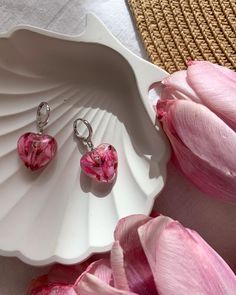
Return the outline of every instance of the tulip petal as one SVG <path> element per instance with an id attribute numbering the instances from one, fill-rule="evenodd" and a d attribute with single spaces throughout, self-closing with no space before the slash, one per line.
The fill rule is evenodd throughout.
<path id="1" fill-rule="evenodd" d="M 70 265 L 65 265 L 57 264 L 53 265 L 48 274 L 47 277 L 49 283 L 54 283 L 68 284 L 74 284 L 77 279 L 79 276 L 86 268 L 83 264 L 79 264 L 68 266 Z"/>
<path id="2" fill-rule="evenodd" d="M 76 282 L 75 285 L 78 285 L 80 281 L 81 281 L 85 274 L 91 274 L 95 276 L 107 284 L 112 285 L 113 285 L 113 279 L 112 270 L 110 266 L 110 263 L 108 259 L 101 259 L 99 260 L 94 262 L 89 265 L 87 269 L 83 272 Z"/>
<path id="3" fill-rule="evenodd" d="M 124 264 L 124 258 L 123 251 L 119 243 L 119 241 L 115 241 L 113 244 L 111 251 L 111 257 L 110 262 L 111 260 L 111 266 L 113 274 L 114 280 L 114 285 L 116 288 L 129 291 L 129 287 L 125 271 Z"/>
<path id="4" fill-rule="evenodd" d="M 73 290 L 73 285 L 76 280 L 83 270 L 83 266 L 79 265 L 67 266 L 59 264 L 55 264 L 49 271 L 48 275 L 44 275 L 37 278 L 31 281 L 29 288 L 26 295 L 38 295 L 57 294 L 72 295 L 77 294 Z"/>
<path id="5" fill-rule="evenodd" d="M 137 231 L 138 227 L 144 224 L 152 218 L 144 215 L 131 215 L 119 221 L 115 231 L 115 240 L 118 240 L 121 247 L 122 247 L 124 255 L 124 260 L 126 276 L 128 280 L 130 290 L 139 294 L 146 295 L 153 295 L 157 294 L 157 292 L 151 270 L 146 257 L 142 248 Z"/>
<path id="6" fill-rule="evenodd" d="M 137 293 L 133 293 L 128 291 L 119 290 L 107 284 L 95 276 L 89 273 L 86 273 L 75 287 L 77 294 L 82 295 L 134 295 Z"/>
<path id="7" fill-rule="evenodd" d="M 171 142 L 175 155 L 174 159 L 186 176 L 197 186 L 204 192 L 220 198 L 235 202 L 236 200 L 236 155 L 235 151 L 236 141 L 236 133 L 230 128 L 217 116 L 204 106 L 193 102 L 174 100 L 164 101 L 157 104 L 157 109 L 162 121 L 164 130 Z"/>
<path id="8" fill-rule="evenodd" d="M 187 71 L 185 70 L 181 70 L 183 71 L 178 71 L 172 74 L 163 80 L 162 83 L 166 86 L 162 91 L 161 95 L 161 99 L 179 99 L 192 100 L 196 102 L 200 102 L 199 98 L 195 92 L 190 86 L 188 82 L 187 75 Z"/>
<path id="9" fill-rule="evenodd" d="M 60 295 L 78 295 L 72 286 L 66 286 L 59 284 L 58 285 L 54 284 L 53 285 L 45 286 L 43 286 L 33 289 L 32 290 L 27 292 L 28 295 L 53 295 L 55 294 Z"/>
<path id="10" fill-rule="evenodd" d="M 234 172 L 236 172 L 236 164 L 231 160 L 236 159 L 233 155 L 235 150 L 236 142 L 236 133 L 212 112 L 202 105 L 191 102 L 184 101 L 180 101 L 174 105 L 176 107 L 171 109 L 170 114 L 173 121 L 173 124 L 178 135 L 183 142 L 192 152 L 200 157 L 201 155 L 206 158 L 209 162 L 214 163 L 216 167 L 230 173 L 230 169 Z"/>
<path id="11" fill-rule="evenodd" d="M 54 264 L 50 269 L 49 274 L 41 276 L 36 279 L 32 280 L 29 286 L 28 290 L 27 295 L 38 294 L 55 294 L 53 293 L 45 293 L 55 291 L 59 292 L 63 286 L 63 290 L 70 290 L 78 279 L 82 273 L 89 269 L 94 269 L 92 262 L 99 259 L 104 258 L 108 259 L 108 254 L 97 254 L 92 256 L 88 259 L 80 264 L 70 265 Z M 98 264 L 103 264 L 107 262 L 99 262 L 98 260 Z M 38 292 L 45 292 L 43 293 L 36 293 Z M 99 270 L 99 267 L 95 268 Z M 111 274 L 111 268 L 110 271 Z"/>
<path id="12" fill-rule="evenodd" d="M 236 278 L 233 272 L 220 256 L 195 232 L 184 228 L 181 224 L 166 217 L 157 217 L 139 228 L 138 230 L 141 242 L 153 271 L 157 287 L 160 294 L 169 295 L 197 294 L 202 295 L 234 295 L 236 290 Z"/>
<path id="13" fill-rule="evenodd" d="M 190 85 L 200 99 L 201 103 L 205 105 L 220 116 L 225 122 L 235 130 L 236 130 L 236 73 L 226 68 L 204 61 L 198 61 L 192 62 L 187 71 L 187 78 Z"/>

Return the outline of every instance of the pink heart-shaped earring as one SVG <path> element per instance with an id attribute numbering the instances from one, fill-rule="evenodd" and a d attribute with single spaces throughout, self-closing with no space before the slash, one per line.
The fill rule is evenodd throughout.
<path id="1" fill-rule="evenodd" d="M 43 102 L 39 104 L 37 110 L 37 114 L 36 121 L 39 132 L 35 133 L 29 132 L 22 135 L 19 139 L 17 143 L 18 154 L 20 158 L 24 163 L 26 167 L 33 171 L 37 170 L 46 166 L 54 157 L 56 153 L 57 149 L 57 143 L 55 139 L 51 136 L 43 133 L 44 127 L 48 124 L 50 112 L 50 108 L 47 102 Z M 45 109 L 45 114 L 42 114 L 43 109 Z"/>
<path id="2" fill-rule="evenodd" d="M 93 131 L 91 126 L 88 121 L 80 118 L 74 121 L 73 125 L 74 135 L 80 140 L 88 147 L 89 151 L 82 156 L 80 160 L 80 165 L 83 172 L 88 176 L 94 179 L 99 182 L 103 182 L 108 183 L 112 182 L 115 178 L 117 173 L 118 161 L 117 152 L 115 148 L 111 144 L 103 143 L 95 148 L 91 140 L 92 135 Z M 81 136 L 78 130 L 78 122 L 82 122 L 86 126 L 88 130 L 88 137 Z"/>

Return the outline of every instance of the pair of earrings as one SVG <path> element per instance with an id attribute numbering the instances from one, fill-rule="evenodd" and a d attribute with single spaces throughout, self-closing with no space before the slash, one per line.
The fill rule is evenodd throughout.
<path id="1" fill-rule="evenodd" d="M 92 128 L 88 121 L 78 117 L 73 124 L 73 129 L 75 137 L 79 139 L 82 143 L 86 145 L 88 150 L 80 159 L 80 166 L 84 173 L 90 177 L 100 182 L 111 182 L 115 179 L 117 171 L 118 161 L 117 153 L 115 149 L 112 145 L 105 143 L 100 144 L 99 146 L 95 148 L 91 140 L 93 132 Z M 22 135 L 17 142 L 17 146 L 19 157 L 24 163 L 26 167 L 33 171 L 38 170 L 48 165 L 55 156 L 57 151 L 57 142 L 53 137 L 44 133 L 44 127 L 48 124 L 50 112 L 50 108 L 47 102 L 43 102 L 38 105 L 37 112 L 36 121 L 39 132 L 37 133 L 28 132 Z M 88 130 L 88 136 L 84 137 L 79 133 L 78 126 L 82 122 Z"/>

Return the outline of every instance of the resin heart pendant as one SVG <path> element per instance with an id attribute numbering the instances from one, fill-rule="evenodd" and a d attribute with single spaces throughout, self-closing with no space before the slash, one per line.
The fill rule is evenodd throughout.
<path id="1" fill-rule="evenodd" d="M 33 171 L 40 169 L 46 166 L 54 157 L 57 151 L 57 142 L 53 137 L 49 135 L 43 134 L 43 128 L 47 125 L 49 120 L 50 108 L 47 102 L 43 102 L 39 104 L 37 110 L 37 114 L 36 121 L 39 133 L 33 133 L 29 132 L 22 135 L 19 139 L 17 143 L 18 154 L 20 158 L 24 163 L 26 167 Z"/>
<path id="2" fill-rule="evenodd" d="M 118 162 L 118 158 L 116 149 L 110 144 L 104 143 L 100 144 L 99 146 L 95 148 L 91 140 L 92 135 L 93 131 L 91 126 L 88 121 L 81 118 L 79 118 L 74 121 L 73 125 L 74 135 L 86 145 L 91 150 L 83 155 L 80 161 L 81 168 L 84 173 L 88 176 L 94 179 L 99 182 L 109 183 L 115 180 L 117 172 Z M 78 126 L 77 126 L 80 121 L 86 126 L 88 133 L 87 137 L 81 135 L 78 131 Z"/>
<path id="3" fill-rule="evenodd" d="M 84 172 L 85 174 L 94 179 L 101 182 L 112 182 L 115 178 L 117 173 L 118 161 L 117 153 L 115 149 L 112 145 L 105 143 L 102 144 L 83 155 L 80 161 L 81 168 Z"/>
<path id="4" fill-rule="evenodd" d="M 56 153 L 57 149 L 57 143 L 55 139 L 49 135 L 32 133 L 28 132 L 30 133 L 26 133 L 20 137 L 17 144 L 18 152 L 20 158 L 24 163 L 26 167 L 33 171 L 40 169 L 46 166 L 54 157 Z"/>

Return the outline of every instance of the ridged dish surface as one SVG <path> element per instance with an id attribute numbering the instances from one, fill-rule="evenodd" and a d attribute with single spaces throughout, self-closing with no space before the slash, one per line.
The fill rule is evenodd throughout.
<path id="1" fill-rule="evenodd" d="M 30 264 L 41 265 L 56 262 L 68 264 L 81 261 L 93 253 L 109 250 L 113 240 L 113 231 L 119 219 L 130 214 L 139 213 L 148 214 L 151 210 L 155 197 L 162 189 L 165 181 L 166 165 L 169 155 L 168 145 L 158 126 L 155 122 L 155 113 L 148 99 L 148 90 L 150 85 L 166 76 L 165 72 L 135 56 L 125 48 L 109 33 L 95 16 L 89 15 L 87 21 L 87 30 L 79 37 L 61 35 L 31 27 L 19 27 L 0 37 L 0 195 L 0 255 L 15 256 Z M 90 122 L 94 130 L 93 139 L 95 146 L 103 142 L 112 144 L 118 151 L 119 163 L 117 179 L 113 185 L 98 184 L 81 173 L 79 161 L 84 149 L 73 137 L 72 123 L 78 116 Z M 17 139 L 25 132 L 36 132 L 36 111 L 38 104 L 43 101 L 47 101 L 51 108 L 50 122 L 44 132 L 55 137 L 58 143 L 58 154 L 46 169 L 33 173 L 27 170 L 19 159 L 16 148 Z"/>

